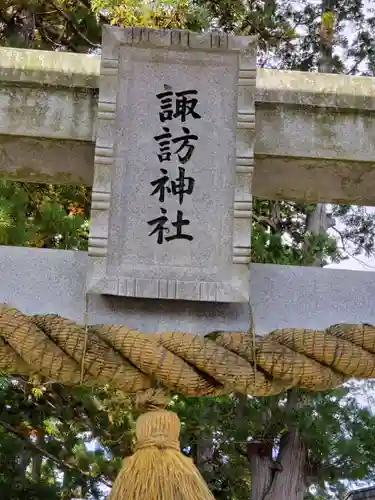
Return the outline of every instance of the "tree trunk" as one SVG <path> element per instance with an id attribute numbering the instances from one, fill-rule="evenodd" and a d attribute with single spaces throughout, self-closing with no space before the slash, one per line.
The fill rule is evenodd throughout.
<path id="1" fill-rule="evenodd" d="M 29 467 L 30 459 L 30 455 L 29 450 L 25 449 L 27 448 L 25 447 L 23 452 L 21 456 L 20 457 L 20 469 L 25 476 L 26 476 L 28 465 Z"/>
<path id="2" fill-rule="evenodd" d="M 308 484 L 306 475 L 308 456 L 308 451 L 298 430 L 293 426 L 294 414 L 300 409 L 304 402 L 297 390 L 290 390 L 288 394 L 287 401 L 284 410 L 287 431 L 281 436 L 276 460 L 274 460 L 272 454 L 276 447 L 275 441 L 249 442 L 247 449 L 252 475 L 252 488 L 250 500 L 303 500 Z"/>
<path id="3" fill-rule="evenodd" d="M 324 233 L 329 229 L 335 225 L 335 220 L 331 214 L 327 213 L 326 205 L 321 203 L 317 203 L 315 207 L 313 212 L 307 214 L 306 219 L 306 236 L 309 234 L 318 235 Z M 314 261 L 311 265 L 318 267 L 324 267 L 325 263 L 324 259 L 319 255 L 314 258 Z M 308 238 L 305 238 L 305 249 L 308 253 L 310 244 Z"/>
<path id="4" fill-rule="evenodd" d="M 248 458 L 252 475 L 251 491 L 250 500 L 262 500 L 270 489 L 274 474 L 274 465 L 272 459 L 272 445 L 271 450 L 267 449 L 266 443 L 262 443 L 250 442 L 247 447 Z"/>
<path id="5" fill-rule="evenodd" d="M 272 482 L 268 491 L 261 497 L 256 500 L 303 500 L 306 490 L 305 475 L 305 471 L 307 459 L 307 450 L 297 430 L 292 430 L 282 437 L 280 448 L 279 461 L 280 470 L 275 470 Z"/>
<path id="6" fill-rule="evenodd" d="M 35 454 L 32 459 L 32 466 L 31 475 L 34 482 L 39 483 L 40 481 L 42 466 L 43 456 L 40 454 Z M 43 449 L 44 447 L 44 437 L 45 437 L 43 428 L 40 425 L 39 431 L 37 435 L 37 440 L 36 444 L 41 448 Z"/>
<path id="7" fill-rule="evenodd" d="M 195 433 L 195 442 L 193 447 L 194 461 L 198 469 L 204 477 L 208 484 L 211 486 L 211 483 L 214 478 L 214 458 L 215 448 L 214 439 L 212 433 L 202 433 L 200 426 L 199 425 Z M 205 404 L 211 405 L 212 403 L 208 402 Z"/>
<path id="8" fill-rule="evenodd" d="M 337 0 L 322 0 L 321 8 L 322 14 L 322 19 L 320 33 L 320 50 L 318 66 L 318 71 L 321 73 L 332 73 L 333 71 L 332 57 L 333 53 L 334 36 L 335 12 L 336 4 Z"/>
<path id="9" fill-rule="evenodd" d="M 335 220 L 330 213 L 327 213 L 325 207 L 327 206 L 324 204 L 318 203 L 315 208 L 314 211 L 307 215 L 306 227 L 307 231 L 312 232 L 310 233 L 318 234 L 326 231 L 335 225 Z"/>
<path id="10" fill-rule="evenodd" d="M 252 473 L 252 486 L 250 500 L 303 500 L 307 486 L 305 472 L 307 464 L 307 450 L 297 430 L 291 430 L 282 437 L 277 461 L 272 461 L 272 446 L 268 444 L 254 443 L 250 443 L 248 447 L 249 460 Z"/>
<path id="11" fill-rule="evenodd" d="M 214 445 L 212 437 L 198 437 L 196 445 L 196 455 L 195 459 L 196 465 L 202 474 L 207 474 L 211 476 L 213 473 L 213 465 Z"/>
<path id="12" fill-rule="evenodd" d="M 43 456 L 35 454 L 32 460 L 32 473 L 31 471 L 32 478 L 34 482 L 39 483 L 40 481 L 42 462 Z"/>

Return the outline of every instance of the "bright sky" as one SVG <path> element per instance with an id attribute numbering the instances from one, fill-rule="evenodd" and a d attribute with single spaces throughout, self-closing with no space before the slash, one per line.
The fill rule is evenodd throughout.
<path id="1" fill-rule="evenodd" d="M 345 269 L 371 272 L 375 272 L 375 257 L 368 258 L 363 255 L 357 256 L 354 258 L 349 256 L 349 259 L 343 261 L 338 264 L 332 264 L 326 267 L 328 268 Z M 374 213 L 375 209 L 374 207 L 366 207 L 367 213 Z M 336 228 L 340 230 L 340 224 L 338 220 L 336 220 Z"/>
<path id="2" fill-rule="evenodd" d="M 366 271 L 375 272 L 375 258 L 367 258 L 363 256 L 359 256 L 357 259 L 351 258 L 342 262 L 338 264 L 333 264 L 326 266 L 327 268 L 346 269 L 360 271 Z"/>

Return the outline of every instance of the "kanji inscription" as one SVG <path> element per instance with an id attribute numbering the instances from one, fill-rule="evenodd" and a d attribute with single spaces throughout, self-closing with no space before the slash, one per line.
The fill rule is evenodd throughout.
<path id="1" fill-rule="evenodd" d="M 104 29 L 93 191 L 92 225 L 89 244 L 90 265 L 88 292 L 133 297 L 219 302 L 246 302 L 249 297 L 248 263 L 250 250 L 252 142 L 246 143 L 236 136 L 239 121 L 254 121 L 254 87 L 255 44 L 252 38 L 212 34 L 194 35 L 178 31 L 111 28 Z M 241 91 L 239 73 L 249 82 L 250 93 Z M 246 135 L 252 138 L 253 130 L 246 122 Z M 240 144 L 241 165 L 237 167 L 238 144 Z M 252 69 L 239 69 L 239 63 Z"/>
<path id="2" fill-rule="evenodd" d="M 150 196 L 157 195 L 160 203 L 160 216 L 152 219 L 147 222 L 153 228 L 148 236 L 156 235 L 158 245 L 167 242 L 172 242 L 179 239 L 192 242 L 195 237 L 187 232 L 190 221 L 188 217 L 184 215 L 183 206 L 184 196 L 193 196 L 194 186 L 196 181 L 194 177 L 186 175 L 186 170 L 194 152 L 198 139 L 198 135 L 191 132 L 187 126 L 180 125 L 182 131 L 182 135 L 174 135 L 170 127 L 178 121 L 182 124 L 190 120 L 202 119 L 196 109 L 198 104 L 198 91 L 194 89 L 174 92 L 170 85 L 164 84 L 164 91 L 156 95 L 160 102 L 160 109 L 158 115 L 161 123 L 171 122 L 171 125 L 162 127 L 163 133 L 154 137 L 158 145 L 157 157 L 160 163 L 168 162 L 168 168 L 160 168 L 161 176 L 149 182 L 153 189 Z M 176 210 L 175 220 L 171 221 L 167 209 L 162 206 L 167 196 L 177 196 L 177 202 L 181 207 Z M 175 159 L 176 158 L 181 166 L 176 167 Z M 178 123 L 176 129 L 178 130 Z"/>

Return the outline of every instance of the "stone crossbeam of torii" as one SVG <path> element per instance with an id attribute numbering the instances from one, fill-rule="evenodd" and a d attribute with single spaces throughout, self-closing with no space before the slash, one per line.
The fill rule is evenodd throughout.
<path id="1" fill-rule="evenodd" d="M 56 313 L 83 324 L 86 311 L 89 323 L 121 323 L 143 331 L 181 330 L 205 334 L 214 330 L 247 330 L 249 326 L 249 301 L 253 307 L 256 331 L 260 334 L 284 327 L 321 328 L 338 322 L 375 323 L 375 287 L 373 273 L 289 266 L 250 264 L 251 195 L 271 199 L 375 205 L 375 92 L 372 78 L 256 69 L 256 40 L 247 37 L 110 27 L 104 30 L 102 56 L 95 56 L 15 49 L 0 49 L 0 111 L 0 170 L 4 178 L 33 182 L 84 184 L 93 186 L 91 229 L 88 253 L 58 250 L 0 247 L 0 302 L 6 302 L 29 314 Z M 189 227 L 190 233 L 185 239 L 175 235 Z"/>

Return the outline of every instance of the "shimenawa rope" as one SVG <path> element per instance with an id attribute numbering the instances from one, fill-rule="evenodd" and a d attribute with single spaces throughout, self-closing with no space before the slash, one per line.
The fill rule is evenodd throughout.
<path id="1" fill-rule="evenodd" d="M 154 387 L 160 387 L 189 396 L 201 396 L 237 392 L 259 396 L 268 396 L 292 387 L 320 391 L 335 387 L 351 377 L 366 379 L 375 377 L 375 327 L 367 324 L 357 325 L 340 324 L 331 326 L 325 330 L 285 329 L 276 330 L 265 336 L 255 338 L 255 346 L 250 345 L 248 332 L 216 332 L 205 337 L 182 332 L 172 332 L 145 334 L 125 326 L 107 325 L 89 326 L 88 331 L 71 321 L 55 315 L 42 315 L 28 316 L 4 304 L 0 308 L 0 371 L 28 376 L 38 374 L 47 380 L 69 385 L 83 383 L 87 385 L 102 385 L 110 383 L 114 387 L 128 393 L 142 393 L 148 402 L 148 411 L 138 419 L 136 433 L 138 442 L 134 456 L 125 460 L 123 470 L 113 486 L 110 500 L 208 500 L 213 498 L 191 461 L 179 452 L 179 424 L 177 415 L 165 410 L 167 402 L 165 394 Z"/>

